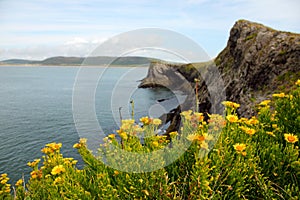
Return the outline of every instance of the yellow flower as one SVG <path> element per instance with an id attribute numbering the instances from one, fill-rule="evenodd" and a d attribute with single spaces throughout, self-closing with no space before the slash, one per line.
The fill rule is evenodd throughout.
<path id="1" fill-rule="evenodd" d="M 158 147 L 159 145 L 157 141 L 153 141 L 152 144 L 154 147 Z"/>
<path id="2" fill-rule="evenodd" d="M 85 138 L 80 138 L 79 143 L 85 145 L 87 141 L 87 139 Z"/>
<path id="3" fill-rule="evenodd" d="M 140 121 L 145 125 L 149 125 L 151 120 L 150 120 L 148 116 L 140 118 Z"/>
<path id="4" fill-rule="evenodd" d="M 35 167 L 37 164 L 38 166 L 38 164 L 40 161 L 40 159 L 36 159 L 32 162 L 29 162 L 26 164 L 30 167 Z"/>
<path id="5" fill-rule="evenodd" d="M 111 134 L 109 135 L 108 136 L 109 139 L 114 139 L 115 138 L 115 134 Z"/>
<path id="6" fill-rule="evenodd" d="M 295 85 L 300 86 L 300 79 L 298 79 L 295 83 Z"/>
<path id="7" fill-rule="evenodd" d="M 79 149 L 83 146 L 79 143 L 77 143 L 73 145 L 73 148 Z"/>
<path id="8" fill-rule="evenodd" d="M 253 116 L 252 118 L 247 121 L 247 124 L 250 125 L 255 125 L 259 123 L 260 122 L 256 119 L 257 118 Z"/>
<path id="9" fill-rule="evenodd" d="M 285 97 L 285 93 L 281 93 L 277 94 L 274 94 L 271 96 L 276 97 L 282 98 Z"/>
<path id="10" fill-rule="evenodd" d="M 203 113 L 201 113 L 195 112 L 194 114 L 194 118 L 197 120 L 195 121 L 202 122 L 204 119 Z"/>
<path id="11" fill-rule="evenodd" d="M 238 117 L 234 115 L 229 115 L 227 116 L 226 117 L 226 118 L 229 122 L 234 123 L 234 122 L 238 122 Z"/>
<path id="12" fill-rule="evenodd" d="M 56 166 L 52 169 L 51 174 L 54 175 L 62 173 L 66 171 L 64 167 L 62 166 L 64 165 L 60 165 Z"/>
<path id="13" fill-rule="evenodd" d="M 45 147 L 48 147 L 55 151 L 60 149 L 62 145 L 62 143 L 50 143 L 45 145 L 47 146 Z"/>
<path id="14" fill-rule="evenodd" d="M 258 105 L 262 106 L 266 106 L 272 101 L 270 100 L 265 100 L 263 101 Z"/>
<path id="15" fill-rule="evenodd" d="M 194 141 L 195 140 L 200 141 L 200 142 L 205 140 L 205 137 L 203 136 L 198 135 L 194 134 L 191 134 L 187 136 L 187 139 L 190 141 Z"/>
<path id="16" fill-rule="evenodd" d="M 255 134 L 256 130 L 255 132 L 255 129 L 248 128 L 245 132 L 249 135 L 251 135 Z"/>
<path id="17" fill-rule="evenodd" d="M 273 136 L 274 138 L 275 136 L 276 135 L 272 132 L 267 131 L 266 133 L 269 135 Z"/>
<path id="18" fill-rule="evenodd" d="M 56 178 L 55 179 L 53 183 L 55 184 L 60 183 L 64 180 L 60 177 L 58 177 Z"/>
<path id="19" fill-rule="evenodd" d="M 187 110 L 189 111 L 184 111 L 180 114 L 187 120 L 191 120 L 191 118 L 192 110 Z"/>
<path id="20" fill-rule="evenodd" d="M 225 107 L 234 108 L 235 108 L 235 109 L 240 107 L 240 104 L 235 103 L 230 101 L 223 101 L 222 103 Z"/>
<path id="21" fill-rule="evenodd" d="M 298 137 L 297 136 L 292 134 L 286 134 L 288 133 L 284 134 L 284 137 L 286 141 L 290 143 L 294 143 L 298 141 Z"/>
<path id="22" fill-rule="evenodd" d="M 152 125 L 157 125 L 157 126 L 161 124 L 163 122 L 159 119 L 153 119 L 152 123 L 154 124 Z"/>
<path id="23" fill-rule="evenodd" d="M 17 187 L 22 185 L 23 184 L 23 180 L 21 179 L 20 179 L 16 182 L 15 186 Z"/>
<path id="24" fill-rule="evenodd" d="M 233 145 L 234 149 L 239 152 L 241 152 L 245 150 L 246 149 L 246 145 L 242 143 L 235 143 L 237 144 Z"/>
<path id="25" fill-rule="evenodd" d="M 178 132 L 176 131 L 172 131 L 174 132 L 170 132 L 169 134 L 172 138 L 178 135 Z"/>
<path id="26" fill-rule="evenodd" d="M 127 134 L 125 133 L 127 132 L 120 132 L 119 134 L 122 139 L 127 140 L 128 138 Z"/>
<path id="27" fill-rule="evenodd" d="M 36 171 L 32 171 L 30 174 L 33 179 L 37 178 L 38 176 L 38 172 Z"/>

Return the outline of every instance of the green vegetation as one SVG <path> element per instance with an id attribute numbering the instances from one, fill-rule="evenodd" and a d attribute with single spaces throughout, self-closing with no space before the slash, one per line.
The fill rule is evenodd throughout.
<path id="1" fill-rule="evenodd" d="M 298 80 L 288 94 L 283 93 L 273 94 L 272 99 L 263 101 L 257 107 L 259 116 L 248 118 L 238 118 L 236 111 L 240 105 L 232 102 L 223 102 L 225 107 L 224 116 L 212 114 L 207 122 L 203 121 L 203 114 L 186 111 L 182 113 L 183 125 L 180 133 L 172 132 L 171 136 L 173 147 L 190 142 L 189 148 L 174 162 L 160 169 L 151 172 L 137 173 L 129 173 L 111 168 L 101 162 L 102 158 L 95 158 L 86 146 L 86 140 L 82 139 L 74 146 L 79 152 L 85 163 L 85 167 L 80 170 L 76 168 L 76 160 L 69 158 L 64 158 L 60 151 L 62 144 L 58 143 L 47 144 L 42 150 L 45 155 L 41 158 L 28 163 L 32 170 L 30 179 L 26 185 L 22 179 L 17 182 L 11 192 L 11 185 L 7 184 L 9 179 L 6 173 L 0 176 L 0 199 L 299 199 L 300 167 L 299 145 L 300 129 L 300 80 Z M 140 121 L 144 124 L 143 128 L 138 126 L 133 120 L 123 120 L 122 125 L 117 132 L 122 141 L 120 142 L 113 133 L 105 139 L 99 150 L 106 158 L 106 162 L 121 167 L 125 170 L 131 166 L 137 169 L 142 166 L 143 162 L 134 162 L 131 158 L 119 157 L 118 149 L 139 154 L 144 154 L 162 149 L 169 151 L 173 150 L 165 136 L 156 136 L 155 132 L 162 121 L 143 117 Z M 156 164 L 150 157 L 145 156 L 145 162 Z M 142 145 L 138 137 L 142 134 L 146 136 Z M 167 162 L 167 156 L 162 161 L 158 156 L 156 161 Z M 114 163 L 116 159 L 124 163 Z"/>
<path id="2" fill-rule="evenodd" d="M 257 37 L 257 33 L 254 33 L 250 35 L 245 38 L 245 41 L 247 41 Z"/>

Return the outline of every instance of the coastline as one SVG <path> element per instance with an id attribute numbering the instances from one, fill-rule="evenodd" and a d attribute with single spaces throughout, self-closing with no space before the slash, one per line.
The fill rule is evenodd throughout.
<path id="1" fill-rule="evenodd" d="M 119 68 L 123 68 L 140 67 L 144 67 L 146 68 L 150 66 L 148 65 L 44 65 L 26 64 L 6 64 L 4 65 L 0 64 L 0 67 L 63 67 L 80 68 L 82 67 L 87 68 L 106 68 L 110 67 Z"/>

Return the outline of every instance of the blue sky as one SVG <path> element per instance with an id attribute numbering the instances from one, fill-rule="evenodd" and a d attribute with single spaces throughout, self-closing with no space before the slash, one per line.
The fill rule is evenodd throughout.
<path id="1" fill-rule="evenodd" d="M 300 0 L 190 0 L 106 0 L 62 0 L 0 0 L 0 60 L 13 58 L 38 59 L 59 55 L 68 56 L 86 56 L 102 42 L 120 33 L 137 29 L 150 27 L 168 29 L 184 35 L 193 40 L 205 50 L 210 57 L 215 57 L 226 45 L 230 29 L 238 19 L 246 19 L 264 24 L 276 29 L 300 33 Z"/>

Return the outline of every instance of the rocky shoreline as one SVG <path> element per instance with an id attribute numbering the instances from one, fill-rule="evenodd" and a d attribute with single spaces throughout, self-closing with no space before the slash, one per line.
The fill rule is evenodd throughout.
<path id="1" fill-rule="evenodd" d="M 192 104 L 197 83 L 198 92 L 199 112 L 213 113 L 222 109 L 221 105 L 217 108 L 211 107 L 221 102 L 222 98 L 212 98 L 213 89 L 209 89 L 210 85 L 216 81 L 220 81 L 214 77 L 215 73 L 219 73 L 223 85 L 214 85 L 215 89 L 220 91 L 221 86 L 226 100 L 240 103 L 241 107 L 238 111 L 239 116 L 248 117 L 256 114 L 255 105 L 261 101 L 269 97 L 272 91 L 276 91 L 281 87 L 289 88 L 289 82 L 296 80 L 300 78 L 300 34 L 274 30 L 261 24 L 256 23 L 245 20 L 238 20 L 230 31 L 230 36 L 224 50 L 215 58 L 213 62 L 201 64 L 197 63 L 187 64 L 170 63 L 157 61 L 151 63 L 148 71 L 148 75 L 141 81 L 140 88 L 155 87 L 166 87 L 173 91 L 178 90 L 188 93 L 193 93 L 186 99 Z M 171 128 L 167 132 L 171 131 L 179 125 L 180 121 L 180 112 L 189 108 L 196 108 L 191 105 L 181 105 L 172 113 L 170 113 Z M 200 80 L 195 83 L 195 79 Z"/>

